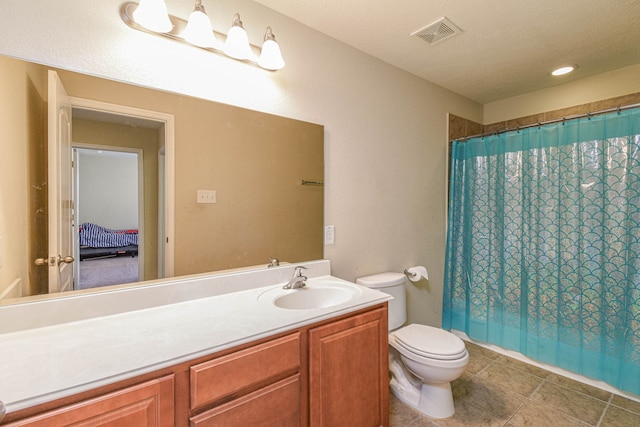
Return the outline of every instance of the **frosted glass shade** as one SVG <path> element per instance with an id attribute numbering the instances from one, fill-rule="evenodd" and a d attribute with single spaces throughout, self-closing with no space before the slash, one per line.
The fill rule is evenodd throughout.
<path id="1" fill-rule="evenodd" d="M 191 14 L 185 29 L 181 35 L 185 40 L 194 45 L 202 47 L 214 47 L 216 43 L 211 23 L 206 13 L 195 9 Z"/>
<path id="2" fill-rule="evenodd" d="M 284 67 L 285 64 L 283 59 L 281 53 L 278 43 L 274 40 L 266 40 L 263 44 L 260 57 L 258 63 L 261 67 L 270 70 L 278 70 Z"/>
<path id="3" fill-rule="evenodd" d="M 251 50 L 245 29 L 238 25 L 233 25 L 229 31 L 226 40 L 224 48 L 224 53 L 233 58 L 242 60 L 247 59 L 251 56 Z"/>
<path id="4" fill-rule="evenodd" d="M 160 33 L 165 33 L 172 30 L 173 26 L 168 16 L 167 8 L 164 0 L 141 0 L 138 6 L 132 14 L 135 22 L 140 25 L 149 30 Z"/>

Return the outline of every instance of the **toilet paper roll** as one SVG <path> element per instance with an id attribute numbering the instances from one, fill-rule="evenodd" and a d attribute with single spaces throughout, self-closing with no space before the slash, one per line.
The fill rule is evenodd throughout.
<path id="1" fill-rule="evenodd" d="M 422 266 L 415 266 L 409 268 L 405 270 L 405 273 L 412 282 L 416 282 L 423 278 L 428 280 L 428 273 L 426 267 Z"/>

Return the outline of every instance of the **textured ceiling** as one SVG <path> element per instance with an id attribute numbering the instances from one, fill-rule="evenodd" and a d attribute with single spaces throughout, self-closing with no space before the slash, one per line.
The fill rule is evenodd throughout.
<path id="1" fill-rule="evenodd" d="M 483 104 L 640 63 L 640 0 L 422 0 L 255 0 L 266 6 L 355 48 L 459 94 Z M 444 16 L 464 32 L 432 46 L 411 34 Z M 548 75 L 551 70 L 564 64 L 576 64 L 580 67 L 572 74 L 558 78 Z"/>

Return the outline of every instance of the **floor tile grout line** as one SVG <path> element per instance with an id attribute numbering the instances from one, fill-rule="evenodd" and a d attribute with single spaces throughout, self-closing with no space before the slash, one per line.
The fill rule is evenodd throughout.
<path id="1" fill-rule="evenodd" d="M 600 418 L 597 423 L 596 426 L 597 427 L 601 426 L 602 423 L 606 414 L 606 413 L 612 404 L 612 400 L 614 399 L 614 394 L 611 393 L 609 398 L 606 404 L 604 409 L 601 414 Z"/>
<path id="2" fill-rule="evenodd" d="M 581 391 L 572 387 L 556 383 L 545 378 L 544 381 L 548 382 L 550 384 L 576 393 L 582 396 L 593 399 L 606 404 L 613 398 L 614 394 L 608 391 L 609 395 L 609 396 L 606 401 L 604 400 L 589 394 Z"/>
<path id="3" fill-rule="evenodd" d="M 542 386 L 545 380 L 541 379 L 540 383 L 538 385 L 535 390 L 532 391 L 526 398 L 523 402 L 511 415 L 507 420 L 503 426 L 507 425 L 511 420 L 528 402 L 532 401 L 532 397 Z"/>
<path id="4" fill-rule="evenodd" d="M 605 405 L 601 414 L 598 421 L 594 425 L 588 422 L 568 414 L 561 411 L 557 411 L 563 414 L 591 426 L 598 427 L 600 423 L 603 418 L 604 414 L 609 406 L 609 401 L 610 403 L 614 396 L 613 392 L 608 394 L 610 394 L 607 401 L 598 398 L 582 392 L 571 387 L 558 384 L 545 378 L 543 382 L 547 382 L 547 383 L 560 388 L 570 391 L 579 395 L 585 397 L 604 403 Z"/>
<path id="5" fill-rule="evenodd" d="M 529 402 L 530 398 L 531 397 L 527 397 L 514 411 L 507 419 L 503 425 L 504 426 L 508 425 L 510 422 L 521 409 Z"/>

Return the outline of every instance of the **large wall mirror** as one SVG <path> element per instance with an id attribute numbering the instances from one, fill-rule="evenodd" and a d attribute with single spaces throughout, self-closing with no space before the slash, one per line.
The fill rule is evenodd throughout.
<path id="1" fill-rule="evenodd" d="M 163 277 L 209 272 L 257 265 L 266 266 L 272 256 L 283 262 L 297 262 L 323 258 L 323 153 L 324 131 L 323 126 L 180 95 L 139 87 L 58 69 L 54 70 L 71 100 L 71 143 L 73 155 L 72 200 L 66 201 L 73 213 L 74 271 L 75 289 L 104 290 L 106 285 L 145 281 Z M 52 159 L 47 154 L 51 121 L 48 117 L 50 67 L 0 56 L 0 146 L 3 152 L 0 167 L 0 305 L 24 301 L 27 296 L 51 294 L 48 265 L 53 254 L 47 252 L 51 203 L 48 175 Z M 102 260 L 116 260 L 123 278 L 100 283 L 109 273 L 101 272 Z M 163 119 L 168 117 L 173 121 L 168 129 Z M 167 164 L 173 165 L 171 175 L 165 170 Z M 95 267 L 90 274 L 84 265 Z"/>

